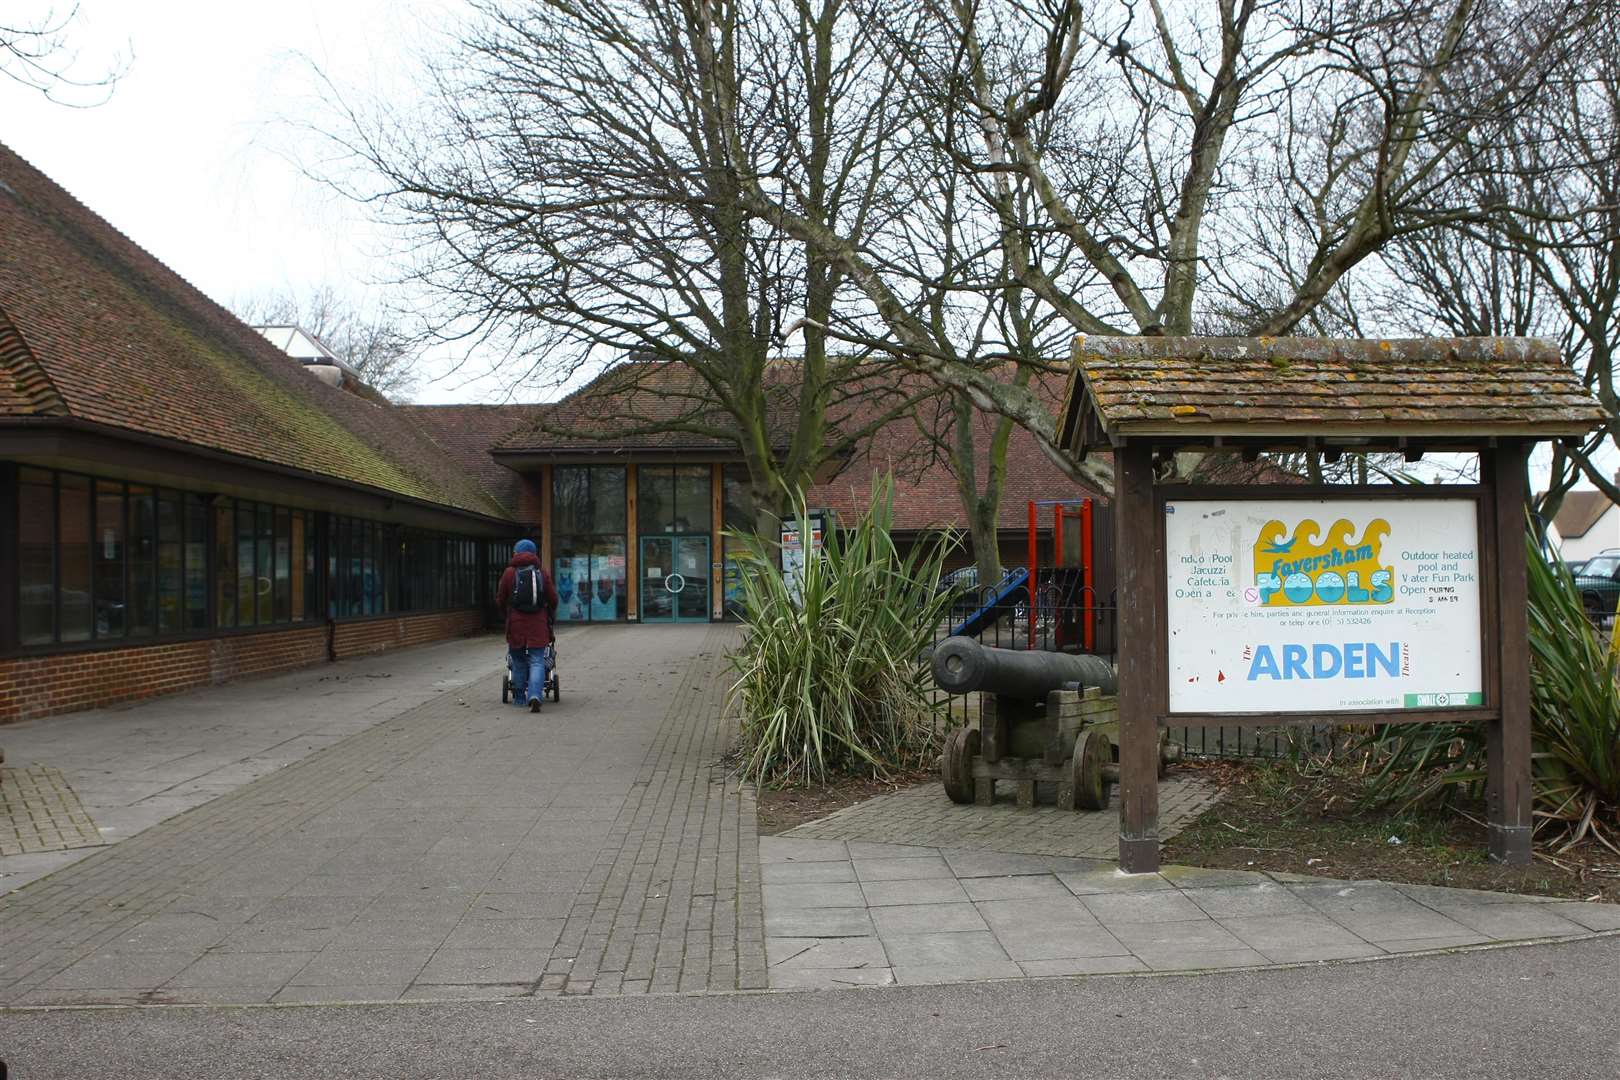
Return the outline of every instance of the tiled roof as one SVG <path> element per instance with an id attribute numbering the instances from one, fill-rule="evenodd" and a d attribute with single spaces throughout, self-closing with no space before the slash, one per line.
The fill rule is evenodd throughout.
<path id="1" fill-rule="evenodd" d="M 531 421 L 510 432 L 496 447 L 503 451 L 536 451 L 548 453 L 644 450 L 675 450 L 710 451 L 732 449 L 736 443 L 713 433 L 712 428 L 729 429 L 731 423 L 691 367 L 669 361 L 631 360 L 613 366 L 584 387 L 542 409 Z"/>
<path id="2" fill-rule="evenodd" d="M 619 366 L 565 400 L 548 406 L 418 407 L 407 411 L 425 422 L 447 449 L 458 439 L 465 464 L 477 455 L 478 438 L 451 431 L 466 422 L 490 433 L 485 447 L 501 454 L 563 455 L 585 451 L 626 454 L 687 452 L 741 460 L 735 442 L 715 434 L 652 430 L 658 426 L 702 411 L 703 395 L 690 368 L 663 362 L 638 361 Z M 896 475 L 895 524 L 901 531 L 964 525 L 955 477 L 940 440 L 949 438 L 950 422 L 937 399 L 878 427 L 836 474 L 807 493 L 809 505 L 832 508 L 846 519 L 867 505 L 873 474 L 888 471 Z M 998 527 L 1019 530 L 1026 525 L 1028 500 L 1082 498 L 1092 494 L 1069 480 L 1026 431 L 1015 427 L 1008 445 L 1008 468 Z M 883 368 L 877 394 L 854 393 L 845 385 L 829 410 L 832 429 L 858 429 L 872 424 L 920 383 Z M 767 371 L 774 387 L 776 442 L 785 447 L 794 421 L 794 360 L 776 360 Z M 980 414 L 977 475 L 984 476 L 988 465 L 988 445 L 995 422 Z M 1057 405 L 1065 384 L 1061 376 L 1049 376 L 1036 387 L 1051 407 Z M 723 430 L 730 420 L 712 416 L 710 421 Z"/>
<path id="3" fill-rule="evenodd" d="M 736 453 L 737 443 L 727 435 L 736 425 L 694 367 L 664 360 L 631 360 L 612 367 L 583 388 L 542 409 L 533 421 L 513 431 L 494 448 L 499 452 L 544 454 L 649 452 Z M 905 400 L 897 370 L 890 365 L 862 365 L 859 376 L 841 378 L 831 390 L 827 407 L 827 423 L 833 431 L 857 429 L 876 410 Z M 799 359 L 777 357 L 766 364 L 760 391 L 766 399 L 766 421 L 771 445 L 780 451 L 789 445 L 798 420 Z"/>
<path id="4" fill-rule="evenodd" d="M 505 517 L 500 505 L 398 409 L 329 387 L 155 259 L 6 147 L 0 146 L 0 314 L 25 349 L 0 347 L 0 424 L 10 417 L 60 416 L 184 443 L 476 513 Z M 44 408 L 38 392 L 47 384 L 59 398 L 61 409 Z"/>
<path id="5" fill-rule="evenodd" d="M 1603 492 L 1595 490 L 1572 490 L 1565 493 L 1553 523 L 1560 537 L 1567 540 L 1583 537 L 1598 523 L 1606 512 L 1614 505 Z"/>
<path id="6" fill-rule="evenodd" d="M 398 407 L 405 415 L 418 424 L 449 454 L 460 468 L 472 475 L 514 515 L 518 512 L 522 480 L 519 473 L 499 463 L 488 451 L 516 430 L 531 426 L 544 411 L 553 406 L 532 404 L 458 405 L 410 405 Z"/>
<path id="7" fill-rule="evenodd" d="M 861 512 L 868 504 L 873 476 L 890 471 L 895 477 L 894 508 L 896 529 L 913 530 L 947 527 L 966 529 L 955 473 L 946 452 L 955 424 L 941 402 L 924 403 L 916 418 L 910 416 L 889 422 L 878 430 L 834 478 L 813 488 L 806 496 L 810 505 L 831 507 L 846 519 Z M 1083 499 L 1097 494 L 1072 481 L 1041 449 L 1029 431 L 1014 425 L 1007 446 L 1007 468 L 999 507 L 998 530 L 1020 530 L 1027 527 L 1027 503 L 1032 500 Z M 990 444 L 996 424 L 994 416 L 975 412 L 975 473 L 981 488 L 988 473 Z M 1066 381 L 1058 375 L 1032 381 L 1031 389 L 1055 409 Z M 1040 528 L 1050 528 L 1051 511 L 1040 512 Z"/>
<path id="8" fill-rule="evenodd" d="M 1550 342 L 1520 338 L 1351 341 L 1297 338 L 1086 337 L 1074 347 L 1075 380 L 1063 416 L 1062 445 L 1077 448 L 1103 445 L 1102 434 L 1188 435 L 1270 433 L 1287 428 L 1306 434 L 1391 434 L 1547 435 L 1583 433 L 1603 420 L 1603 412 Z M 1080 429 L 1093 417 L 1104 431 Z"/>

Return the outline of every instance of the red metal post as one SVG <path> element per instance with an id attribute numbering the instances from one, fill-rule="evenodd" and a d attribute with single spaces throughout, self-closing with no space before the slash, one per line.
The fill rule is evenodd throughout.
<path id="1" fill-rule="evenodd" d="M 1026 582 L 1026 591 L 1028 595 L 1028 644 L 1030 649 L 1034 648 L 1035 638 L 1036 586 L 1038 566 L 1038 513 L 1035 501 L 1031 500 L 1028 504 L 1028 576 Z"/>
<path id="2" fill-rule="evenodd" d="M 1082 612 L 1083 646 L 1086 652 L 1092 652 L 1095 644 L 1094 612 L 1093 503 L 1090 498 L 1082 502 L 1080 514 L 1081 530 L 1081 556 L 1083 568 L 1082 585 Z"/>

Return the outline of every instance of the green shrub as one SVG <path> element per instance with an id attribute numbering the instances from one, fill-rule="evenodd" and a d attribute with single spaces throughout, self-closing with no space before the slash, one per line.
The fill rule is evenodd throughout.
<path id="1" fill-rule="evenodd" d="M 1547 563 L 1531 537 L 1527 546 L 1531 675 L 1533 809 L 1539 838 L 1573 844 L 1591 836 L 1620 852 L 1620 658 L 1588 618 L 1568 570 Z M 1395 725 L 1374 730 L 1359 747 L 1372 767 L 1369 802 L 1407 806 L 1428 802 L 1446 802 L 1458 794 L 1481 795 L 1486 775 L 1485 733 L 1475 725 L 1435 725 L 1409 728 Z"/>
<path id="2" fill-rule="evenodd" d="M 891 538 L 893 479 L 875 480 L 869 508 L 853 529 L 828 542 L 821 558 L 807 558 L 796 590 L 778 570 L 779 545 L 745 536 L 741 605 L 746 629 L 743 644 L 731 660 L 737 680 L 731 688 L 733 706 L 740 709 L 744 777 L 757 783 L 812 784 L 838 773 L 882 775 L 892 769 L 921 766 L 938 751 L 940 713 L 933 701 L 924 657 L 951 598 L 937 586 L 950 538 L 920 542 L 903 558 Z"/>

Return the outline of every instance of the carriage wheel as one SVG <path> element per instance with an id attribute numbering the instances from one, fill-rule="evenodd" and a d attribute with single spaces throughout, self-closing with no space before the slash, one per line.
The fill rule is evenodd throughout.
<path id="1" fill-rule="evenodd" d="M 961 728 L 951 733 L 946 742 L 942 762 L 942 779 L 946 793 L 953 803 L 968 804 L 974 802 L 974 779 L 972 773 L 973 762 L 980 750 L 980 734 L 977 729 Z"/>
<path id="2" fill-rule="evenodd" d="M 1089 811 L 1100 811 L 1106 809 L 1109 801 L 1111 784 L 1104 774 L 1104 767 L 1111 762 L 1110 744 L 1106 737 L 1094 731 L 1081 731 L 1077 737 L 1071 761 L 1071 782 L 1074 788 L 1076 808 Z"/>
<path id="3" fill-rule="evenodd" d="M 560 677 L 554 675 L 552 679 L 551 692 L 553 703 L 560 702 Z"/>
<path id="4" fill-rule="evenodd" d="M 510 675 L 506 673 L 503 677 L 501 696 L 501 700 L 503 704 L 507 704 L 510 700 L 511 686 Z"/>

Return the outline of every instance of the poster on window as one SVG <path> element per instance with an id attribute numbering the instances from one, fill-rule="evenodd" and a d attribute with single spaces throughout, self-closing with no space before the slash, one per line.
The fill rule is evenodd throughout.
<path id="1" fill-rule="evenodd" d="M 1478 541 L 1475 503 L 1460 499 L 1387 500 L 1383 499 L 1238 501 L 1172 500 L 1165 505 L 1169 698 L 1170 712 L 1248 713 L 1423 709 L 1483 705 L 1483 686 Z"/>
<path id="2" fill-rule="evenodd" d="M 590 590 L 588 556 L 561 556 L 554 559 L 554 585 L 558 594 L 559 604 L 556 614 L 557 621 L 583 621 L 589 618 Z"/>
<path id="3" fill-rule="evenodd" d="M 781 555 L 783 575 L 790 595 L 797 599 L 801 590 L 807 549 L 817 555 L 822 549 L 826 518 L 823 511 L 813 511 L 808 514 L 806 523 L 809 527 L 808 546 L 802 534 L 799 521 L 783 522 L 781 526 Z"/>
<path id="4" fill-rule="evenodd" d="M 625 559 L 623 555 L 595 555 L 592 560 L 592 585 L 590 593 L 590 611 L 592 620 L 613 620 L 619 617 L 619 596 L 622 583 L 625 577 Z"/>

